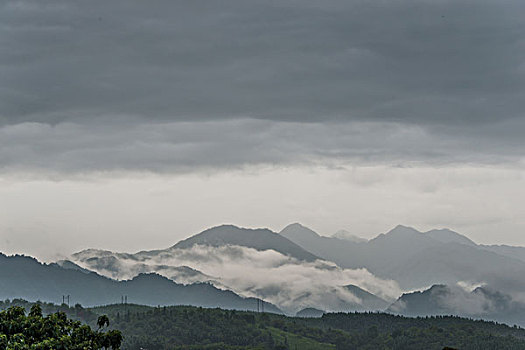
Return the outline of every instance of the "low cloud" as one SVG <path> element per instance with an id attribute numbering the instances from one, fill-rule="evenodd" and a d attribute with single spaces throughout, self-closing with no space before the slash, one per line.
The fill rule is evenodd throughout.
<path id="1" fill-rule="evenodd" d="M 495 299 L 486 294 L 475 289 L 471 291 L 466 291 L 463 287 L 453 286 L 448 286 L 448 294 L 440 295 L 438 297 L 438 303 L 449 310 L 453 310 L 456 314 L 463 315 L 467 315 L 480 316 L 486 314 L 492 314 L 508 307 L 507 303 L 503 303 L 502 300 Z"/>
<path id="2" fill-rule="evenodd" d="M 467 292 L 471 292 L 480 287 L 483 287 L 487 284 L 484 282 L 479 282 L 463 281 L 459 281 L 458 280 L 457 285 Z"/>
<path id="3" fill-rule="evenodd" d="M 346 307 L 350 308 L 362 302 L 359 298 L 343 287 L 350 284 L 355 285 L 389 301 L 395 300 L 402 292 L 396 282 L 377 278 L 365 269 L 343 269 L 330 262 L 318 260 L 314 262 L 303 262 L 271 250 L 259 251 L 249 248 L 237 246 L 210 247 L 198 245 L 188 249 L 170 249 L 152 254 L 145 252 L 132 255 L 95 251 L 88 251 L 73 255 L 72 259 L 82 266 L 113 278 L 128 279 L 141 272 L 156 272 L 181 283 L 188 283 L 187 275 L 179 279 L 173 268 L 181 266 L 188 266 L 200 272 L 198 280 L 211 282 L 221 288 L 228 288 L 241 295 L 249 297 L 258 297 L 275 304 L 286 312 L 293 313 L 305 307 L 314 307 L 329 311 L 338 311 Z"/>

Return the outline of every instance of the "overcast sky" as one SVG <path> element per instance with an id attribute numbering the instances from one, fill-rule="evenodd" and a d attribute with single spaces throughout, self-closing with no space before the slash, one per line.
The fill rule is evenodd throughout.
<path id="1" fill-rule="evenodd" d="M 41 1 L 1 1 L 0 7 L 0 251 L 32 254 L 47 259 L 87 247 L 136 250 L 168 246 L 207 227 L 227 223 L 278 230 L 296 220 L 327 236 L 341 228 L 365 237 L 374 236 L 400 223 L 422 229 L 450 227 L 479 242 L 525 244 L 525 26 L 523 1 L 375 1 L 245 1 Z"/>

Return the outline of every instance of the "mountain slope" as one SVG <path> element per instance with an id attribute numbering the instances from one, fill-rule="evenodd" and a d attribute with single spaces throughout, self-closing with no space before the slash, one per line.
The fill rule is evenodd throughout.
<path id="1" fill-rule="evenodd" d="M 274 250 L 283 254 L 300 260 L 311 261 L 318 259 L 316 256 L 284 237 L 267 229 L 251 229 L 241 228 L 231 225 L 223 225 L 217 227 L 211 228 L 189 238 L 175 244 L 172 248 L 181 249 L 193 247 L 195 245 L 207 245 L 215 247 L 225 245 L 233 245 L 242 246 L 259 250 Z"/>
<path id="2" fill-rule="evenodd" d="M 423 233 L 409 227 L 400 226 L 367 242 L 357 243 L 329 237 L 321 237 L 311 230 L 297 225 L 283 229 L 281 234 L 320 257 L 332 261 L 345 268 L 365 268 L 380 278 L 391 278 L 398 282 L 402 288 L 409 290 L 425 288 L 430 285 L 442 283 L 453 284 L 462 281 L 473 283 L 484 283 L 499 289 L 515 292 L 525 291 L 525 280 L 515 277 L 525 275 L 525 261 L 514 258 L 522 253 L 522 249 L 514 249 L 479 246 L 467 238 L 450 230 L 434 230 Z"/>
<path id="3" fill-rule="evenodd" d="M 256 310 L 257 306 L 257 300 L 253 298 L 243 298 L 232 292 L 218 289 L 209 284 L 203 283 L 187 285 L 178 284 L 164 277 L 154 274 L 142 274 L 130 280 L 124 281 L 116 281 L 99 275 L 93 272 L 89 273 L 75 269 L 66 269 L 54 264 L 48 265 L 42 264 L 33 258 L 22 256 L 6 256 L 0 253 L 0 299 L 23 298 L 29 300 L 38 300 L 54 302 L 60 302 L 63 295 L 70 295 L 72 303 L 78 303 L 89 306 L 119 302 L 124 294 L 128 297 L 128 301 L 147 305 L 190 305 L 206 307 L 220 307 L 229 309 Z M 277 308 L 269 303 L 265 303 L 265 309 L 269 312 L 280 312 Z"/>
<path id="4" fill-rule="evenodd" d="M 322 237 L 312 230 L 299 224 L 292 224 L 285 227 L 279 234 L 297 244 L 305 249 L 322 258 L 334 262 L 342 267 L 357 268 L 364 267 L 358 263 L 363 260 L 357 256 L 361 255 L 359 247 L 364 247 L 366 243 L 357 243 L 330 237 Z M 355 259 L 349 259 L 349 255 L 355 257 Z"/>
<path id="5" fill-rule="evenodd" d="M 435 285 L 426 290 L 404 294 L 394 303 L 387 310 L 387 312 L 408 316 L 451 315 L 466 317 L 479 318 L 512 324 L 525 325 L 525 304 L 520 303 L 512 300 L 510 296 L 488 288 L 479 287 L 470 292 L 455 286 L 439 285 Z"/>
<path id="6" fill-rule="evenodd" d="M 438 230 L 433 230 L 425 232 L 424 235 L 443 243 L 458 243 L 467 245 L 472 246 L 476 246 L 476 243 L 464 236 L 448 229 L 436 229 Z"/>
<path id="7" fill-rule="evenodd" d="M 389 303 L 383 299 L 357 286 L 353 285 L 348 285 L 344 288 L 351 292 L 355 296 L 361 300 L 360 308 L 356 310 L 380 311 L 384 311 L 389 305 Z"/>
<path id="8" fill-rule="evenodd" d="M 525 262 L 525 247 L 521 247 L 505 245 L 479 245 L 479 247 L 485 250 L 501 255 L 517 259 Z"/>

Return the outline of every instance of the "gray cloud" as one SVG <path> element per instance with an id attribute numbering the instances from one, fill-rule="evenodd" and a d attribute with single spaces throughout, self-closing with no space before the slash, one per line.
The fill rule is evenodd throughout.
<path id="1" fill-rule="evenodd" d="M 496 164 L 519 160 L 522 155 L 521 135 L 507 135 L 504 140 L 491 134 L 490 130 L 478 129 L 479 133 L 484 132 L 483 138 L 473 133 L 460 133 L 455 130 L 440 133 L 415 125 L 404 125 L 397 123 L 344 122 L 332 123 L 299 123 L 241 119 L 227 121 L 130 123 L 99 124 L 95 123 L 81 124 L 65 122 L 54 125 L 38 123 L 22 123 L 0 127 L 0 169 L 4 172 L 23 172 L 72 173 L 98 171 L 122 171 L 187 172 L 224 168 L 240 168 L 262 164 L 279 166 L 286 165 L 327 165 L 336 167 L 349 161 L 355 164 L 385 164 L 398 166 L 428 164 L 456 164 L 466 162 L 474 162 Z M 515 129 L 523 128 L 523 123 L 516 123 Z"/>
<path id="2" fill-rule="evenodd" d="M 525 8 L 522 1 L 297 1 L 156 2 L 126 1 L 21 1 L 3 1 L 0 12 L 0 161 L 1 169 L 48 169 L 70 171 L 125 169 L 163 171 L 183 171 L 197 167 L 300 162 L 331 159 L 450 162 L 454 161 L 493 162 L 523 157 L 521 136 L 525 131 L 524 117 L 525 63 L 524 25 L 521 16 Z"/>

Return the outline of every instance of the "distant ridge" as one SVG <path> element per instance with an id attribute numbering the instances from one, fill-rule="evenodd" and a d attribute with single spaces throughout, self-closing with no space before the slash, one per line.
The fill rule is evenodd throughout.
<path id="1" fill-rule="evenodd" d="M 374 311 L 386 309 L 401 290 L 420 290 L 432 285 L 466 286 L 487 286 L 464 298 L 479 297 L 482 291 L 502 291 L 508 295 L 519 296 L 525 289 L 525 280 L 515 277 L 525 275 L 525 248 L 519 247 L 478 245 L 467 237 L 448 229 L 439 229 L 422 232 L 408 226 L 400 225 L 367 241 L 359 241 L 322 236 L 313 230 L 298 223 L 287 225 L 279 234 L 267 229 L 248 229 L 230 225 L 217 226 L 204 231 L 163 250 L 143 251 L 134 254 L 114 253 L 102 250 L 88 250 L 72 255 L 72 263 L 62 262 L 63 266 L 72 269 L 87 268 L 113 278 L 126 279 L 141 273 L 157 272 L 179 283 L 208 282 L 220 289 L 233 290 L 243 295 L 257 296 L 274 303 L 290 314 L 306 307 L 332 311 Z M 341 285 L 342 275 L 352 276 L 351 271 L 338 275 L 339 268 L 361 269 L 358 273 L 365 277 L 365 281 L 348 277 L 345 287 Z M 246 261 L 256 261 L 257 279 L 242 275 L 242 271 L 250 271 Z M 288 272 L 306 280 L 294 285 L 295 279 L 285 280 Z M 214 261 L 227 264 L 226 270 L 230 274 L 221 275 L 220 268 Z M 204 249 L 190 249 L 198 245 L 209 246 Z M 209 265 L 200 264 L 212 256 Z M 396 296 L 384 291 L 400 291 Z M 267 250 L 273 250 L 281 254 L 268 254 Z M 440 288 L 436 287 L 432 290 L 437 295 Z M 374 290 L 377 295 L 369 293 L 365 289 Z M 491 292 L 491 298 L 496 298 L 497 292 Z M 239 247 L 248 247 L 256 250 L 250 251 Z M 451 313 L 452 308 L 448 307 L 444 312 Z M 278 259 L 278 263 L 274 265 L 273 258 Z M 239 246 L 235 250 L 228 246 Z"/>
<path id="2" fill-rule="evenodd" d="M 465 317 L 482 318 L 486 320 L 490 320 L 525 326 L 525 304 L 514 302 L 510 296 L 495 290 L 483 287 L 478 287 L 471 291 L 465 290 L 457 286 L 441 285 L 434 285 L 426 290 L 413 292 L 404 294 L 385 311 L 406 316 L 451 315 Z"/>
<path id="3" fill-rule="evenodd" d="M 431 237 L 431 238 L 444 243 L 458 243 L 467 245 L 472 246 L 476 246 L 476 243 L 465 236 L 451 230 L 447 229 L 437 229 L 429 231 L 422 233 L 425 235 Z"/>
<path id="4" fill-rule="evenodd" d="M 431 230 L 427 232 L 421 232 L 411 227 L 399 225 L 386 233 L 381 234 L 366 242 L 352 242 L 329 237 L 324 237 L 301 225 L 293 225 L 284 229 L 281 234 L 321 258 L 331 261 L 344 268 L 364 268 L 380 278 L 392 279 L 399 283 L 401 287 L 407 290 L 426 288 L 427 286 L 441 283 L 453 285 L 461 281 L 480 281 L 497 288 L 519 292 L 525 291 L 525 280 L 515 278 L 525 274 L 525 247 L 493 246 L 478 245 L 467 237 L 448 229 Z"/>
<path id="5" fill-rule="evenodd" d="M 252 229 L 242 228 L 232 225 L 223 225 L 211 228 L 189 238 L 181 241 L 174 245 L 172 248 L 178 248 L 182 249 L 189 248 L 197 244 L 213 246 L 215 247 L 225 245 L 235 245 L 247 247 L 259 250 L 274 250 L 285 255 L 301 260 L 308 261 L 313 261 L 319 258 L 288 239 L 278 234 L 267 229 Z"/>
<path id="6" fill-rule="evenodd" d="M 303 238 L 313 239 L 321 237 L 319 234 L 307 227 L 299 223 L 293 223 L 286 226 L 286 227 L 281 230 L 279 234 L 285 237 L 290 237 L 294 238 L 299 236 Z"/>
<path id="7" fill-rule="evenodd" d="M 126 294 L 129 302 L 153 306 L 162 305 L 186 305 L 255 311 L 257 307 L 257 298 L 243 298 L 231 291 L 219 289 L 207 283 L 199 283 L 187 285 L 178 284 L 166 278 L 156 274 L 141 274 L 130 280 L 124 281 L 117 281 L 101 276 L 94 272 L 87 272 L 73 268 L 63 268 L 57 264 L 46 265 L 39 262 L 35 258 L 24 256 L 7 256 L 0 253 L 0 299 L 7 299 L 20 298 L 33 301 L 61 302 L 62 295 L 69 295 L 72 303 L 79 303 L 85 306 L 103 305 L 120 302 L 122 296 Z M 264 302 L 264 307 L 267 312 L 282 313 L 279 309 L 272 304 Z"/>
<path id="8" fill-rule="evenodd" d="M 344 288 L 351 292 L 355 296 L 361 300 L 361 304 L 357 310 L 380 311 L 384 311 L 389 305 L 389 303 L 383 299 L 357 286 L 353 285 L 346 285 Z"/>

